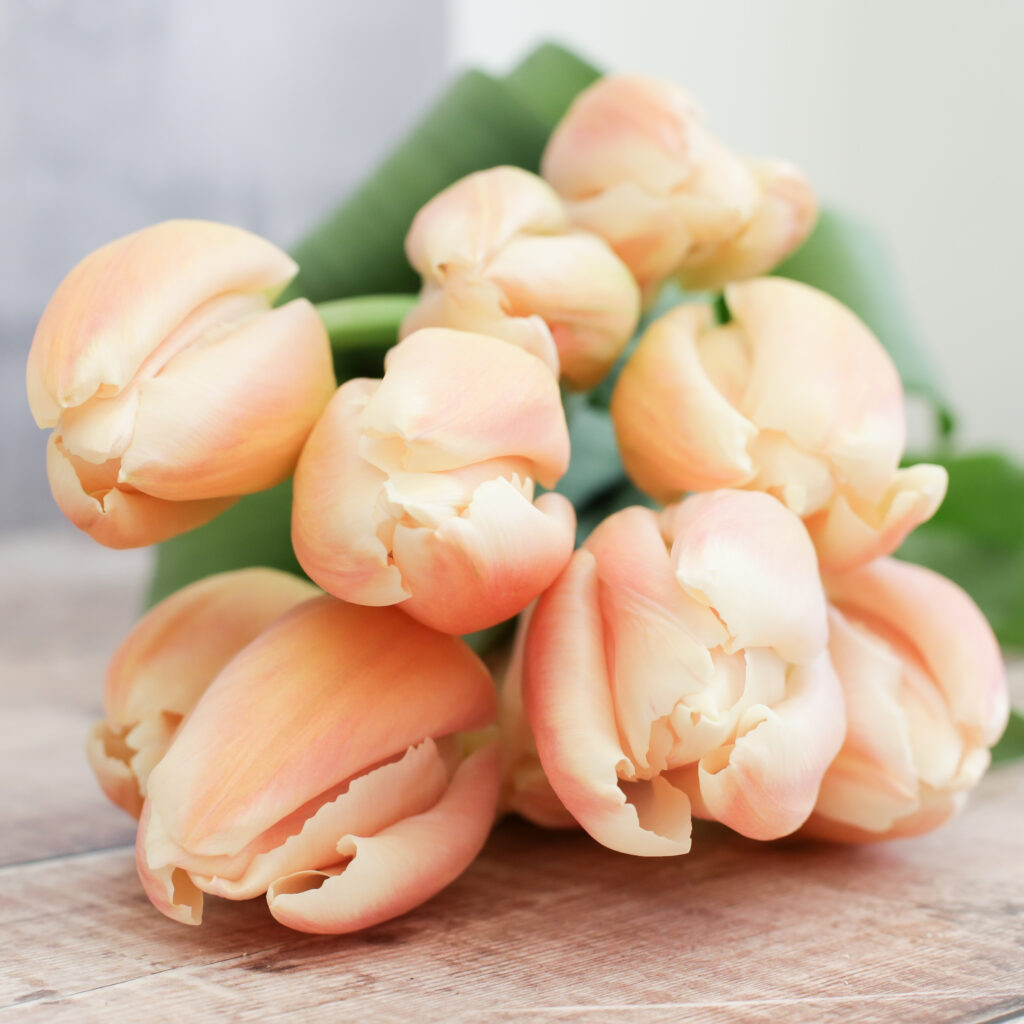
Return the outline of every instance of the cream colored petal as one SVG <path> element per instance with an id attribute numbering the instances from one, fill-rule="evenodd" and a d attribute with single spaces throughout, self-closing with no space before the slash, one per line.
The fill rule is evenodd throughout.
<path id="1" fill-rule="evenodd" d="M 485 843 L 493 823 L 500 777 L 498 744 L 495 740 L 470 755 L 456 770 L 446 794 L 430 809 L 402 820 L 373 835 L 348 834 L 338 845 L 338 853 L 349 860 L 337 868 L 322 872 L 305 871 L 280 878 L 272 884 L 266 896 L 271 913 L 279 922 L 298 930 L 321 933 L 346 933 L 371 926 L 414 909 L 455 880 L 470 864 Z"/>
<path id="2" fill-rule="evenodd" d="M 741 719 L 735 746 L 723 748 L 699 762 L 700 792 L 707 809 L 716 819 L 749 838 L 768 840 L 794 832 L 807 818 L 814 807 L 823 775 L 842 745 L 846 725 L 842 692 L 826 651 L 807 665 L 791 667 L 786 698 L 773 708 L 755 704 Z M 757 661 L 751 661 L 748 671 L 755 671 Z"/>
<path id="3" fill-rule="evenodd" d="M 394 608 L 364 608 L 325 597 L 303 603 L 264 631 L 225 667 L 182 725 L 172 745 L 149 777 L 149 798 L 174 843 L 194 855 L 233 856 L 283 818 L 349 778 L 429 737 L 485 727 L 495 720 L 496 700 L 488 672 L 462 641 L 429 630 Z"/>
<path id="4" fill-rule="evenodd" d="M 345 383 L 337 392 L 313 429 L 302 452 L 295 471 L 292 519 L 292 543 L 298 560 L 307 574 L 328 592 L 346 600 L 369 605 L 389 605 L 404 600 L 409 594 L 378 532 L 390 515 L 381 503 L 387 475 L 364 461 L 359 454 L 359 418 L 379 382 L 356 378 Z"/>
<path id="5" fill-rule="evenodd" d="M 704 490 L 745 484 L 753 475 L 754 468 L 747 450 L 758 429 L 731 406 L 702 368 L 697 338 L 712 322 L 708 306 L 683 305 L 660 318 L 649 328 L 619 377 L 611 402 L 611 412 L 625 468 L 638 487 L 662 501 L 674 500 L 689 490 Z"/>
<path id="6" fill-rule="evenodd" d="M 569 438 L 557 383 L 542 361 L 498 339 L 459 331 L 429 328 L 409 336 L 387 354 L 385 377 L 368 402 L 360 419 L 360 429 L 372 437 L 398 439 L 402 444 L 402 468 L 421 471 L 443 471 L 498 457 L 513 456 L 530 459 L 534 467 L 533 477 L 546 487 L 553 487 L 568 468 Z"/>
<path id="7" fill-rule="evenodd" d="M 528 236 L 512 240 L 484 269 L 485 277 L 496 284 L 504 298 L 506 312 L 513 317 L 540 316 L 549 327 L 557 345 L 562 377 L 570 387 L 586 390 L 596 385 L 607 373 L 634 332 L 640 313 L 640 291 L 630 272 L 598 236 L 578 233 L 553 237 Z"/>
<path id="8" fill-rule="evenodd" d="M 450 518 L 437 528 L 396 526 L 392 554 L 411 597 L 401 605 L 403 611 L 431 627 L 448 633 L 463 634 L 492 626 L 517 614 L 555 579 L 570 557 L 574 543 L 575 515 L 569 502 L 556 492 L 544 495 L 534 506 L 507 479 L 499 478 L 479 485 L 464 515 Z"/>
<path id="9" fill-rule="evenodd" d="M 290 476 L 305 440 L 336 389 L 330 347 L 324 327 L 313 306 L 303 299 L 256 317 L 215 343 L 192 347 L 177 355 L 159 374 L 141 384 L 133 439 L 122 459 L 119 481 L 157 497 L 178 500 L 208 498 L 248 493 L 273 486 Z"/>
<path id="10" fill-rule="evenodd" d="M 142 808 L 135 848 L 137 871 L 145 893 L 155 908 L 171 919 L 183 924 L 198 925 L 202 922 L 204 897 L 202 891 L 194 884 L 186 871 L 173 865 L 164 865 L 155 869 L 150 867 L 148 851 L 152 826 L 152 809 L 148 801 Z"/>
<path id="11" fill-rule="evenodd" d="M 28 361 L 27 386 L 32 411 L 39 426 L 54 426 L 60 409 L 78 406 L 98 393 L 116 392 L 125 387 L 148 356 L 199 306 L 208 300 L 231 291 L 276 296 L 298 269 L 293 260 L 270 243 L 239 228 L 209 222 L 181 220 L 164 222 L 119 239 L 91 253 L 68 274 L 51 299 L 37 327 Z"/>
<path id="12" fill-rule="evenodd" d="M 967 728 L 976 742 L 986 747 L 995 744 L 1005 727 L 1010 707 L 1005 669 L 999 647 L 992 630 L 975 603 L 960 587 L 931 570 L 890 559 L 881 559 L 851 573 L 830 575 L 825 582 L 831 599 L 844 614 L 864 617 L 890 641 L 915 654 L 927 669 L 944 696 L 953 719 Z"/>
<path id="13" fill-rule="evenodd" d="M 635 773 L 619 739 L 605 653 L 605 637 L 598 597 L 599 585 L 595 556 L 585 548 L 577 551 L 564 573 L 539 601 L 527 639 L 524 679 L 524 699 L 542 765 L 558 798 L 588 833 L 612 850 L 646 856 L 664 856 L 688 852 L 690 845 L 689 801 L 683 793 L 662 779 L 620 784 L 620 775 L 631 776 Z"/>
<path id="14" fill-rule="evenodd" d="M 47 471 L 54 499 L 66 517 L 77 527 L 105 546 L 116 548 L 139 547 L 158 543 L 202 525 L 214 518 L 233 504 L 238 498 L 227 497 L 185 501 L 167 501 L 132 490 L 115 487 L 90 494 L 84 487 L 75 467 L 58 443 L 55 435 L 51 435 L 47 451 Z"/>
<path id="15" fill-rule="evenodd" d="M 520 168 L 505 166 L 476 172 L 459 180 L 429 201 L 416 215 L 406 239 L 406 253 L 412 266 L 427 279 L 442 280 L 455 268 L 476 267 L 487 261 L 517 234 L 556 234 L 568 229 L 568 218 L 559 197 L 543 179 Z"/>
<path id="16" fill-rule="evenodd" d="M 662 513 L 662 530 L 672 541 L 672 561 L 678 582 L 693 598 L 715 610 L 730 634 L 725 651 L 765 646 L 776 650 L 787 662 L 806 663 L 819 656 L 827 641 L 826 605 L 813 546 L 801 521 L 780 503 L 759 492 L 720 491 L 692 496 Z"/>
<path id="17" fill-rule="evenodd" d="M 806 522 L 815 543 L 823 569 L 832 572 L 849 571 L 896 550 L 914 528 L 932 517 L 944 499 L 949 475 L 943 466 L 919 464 L 895 472 L 885 493 L 877 503 L 871 503 L 850 492 L 840 492 L 826 508 Z"/>

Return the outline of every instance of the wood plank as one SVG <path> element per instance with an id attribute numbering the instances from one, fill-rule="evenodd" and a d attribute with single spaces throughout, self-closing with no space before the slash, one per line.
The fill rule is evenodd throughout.
<path id="1" fill-rule="evenodd" d="M 145 905 L 127 849 L 0 869 L 0 923 L 6 952 L 0 974 L 0 1020 L 51 1021 L 219 1019 L 270 1021 L 336 1019 L 386 1021 L 568 1021 L 817 1022 L 822 1020 L 923 1022 L 986 1021 L 1024 1009 L 1024 958 L 1020 920 L 1024 905 L 1024 822 L 1018 808 L 1024 765 L 993 771 L 961 819 L 931 836 L 869 847 L 836 847 L 792 841 L 758 845 L 710 825 L 700 826 L 691 856 L 672 860 L 640 860 L 611 853 L 577 834 L 545 833 L 514 821 L 501 826 L 478 863 L 444 894 L 408 916 L 354 937 L 310 937 L 290 933 L 269 919 L 262 899 L 239 905 L 211 899 L 207 923 L 195 930 L 164 920 Z"/>

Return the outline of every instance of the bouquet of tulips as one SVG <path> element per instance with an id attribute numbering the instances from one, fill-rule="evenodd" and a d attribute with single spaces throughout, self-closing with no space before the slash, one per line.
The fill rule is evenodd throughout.
<path id="1" fill-rule="evenodd" d="M 794 834 L 855 842 L 918 834 L 947 821 L 982 775 L 1009 716 L 1006 680 L 996 635 L 965 590 L 932 570 L 889 557 L 943 502 L 946 465 L 904 464 L 905 397 L 897 367 L 871 329 L 835 296 L 788 275 L 764 277 L 811 236 L 819 212 L 811 184 L 788 162 L 744 159 L 710 132 L 692 98 L 673 85 L 638 77 L 601 77 L 566 53 L 546 48 L 510 77 L 485 109 L 515 100 L 542 125 L 541 152 L 510 159 L 467 129 L 458 86 L 439 107 L 463 149 L 424 160 L 412 217 L 399 155 L 293 259 L 237 227 L 192 221 L 163 222 L 98 249 L 70 272 L 44 312 L 28 359 L 27 390 L 36 422 L 51 429 L 47 460 L 54 498 L 73 524 L 111 548 L 162 544 L 152 606 L 114 655 L 106 682 L 105 717 L 89 736 L 89 757 L 106 795 L 138 819 L 137 868 L 148 897 L 169 918 L 199 924 L 205 893 L 238 900 L 263 895 L 277 920 L 307 932 L 345 932 L 376 924 L 426 901 L 472 863 L 500 813 L 515 812 L 545 827 L 582 827 L 599 843 L 637 857 L 686 854 L 694 815 L 762 841 Z M 799 259 L 825 274 L 816 231 Z M 412 271 L 422 281 L 418 297 L 400 293 Z M 390 244 L 397 227 L 408 262 Z M 483 165 L 451 174 L 460 158 Z"/>

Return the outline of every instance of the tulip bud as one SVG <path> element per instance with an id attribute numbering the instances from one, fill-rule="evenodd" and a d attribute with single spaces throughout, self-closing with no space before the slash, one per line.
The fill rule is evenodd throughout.
<path id="1" fill-rule="evenodd" d="M 187 690 L 193 706 L 148 774 L 136 846 L 137 866 L 146 893 L 157 908 L 176 921 L 199 924 L 205 894 L 243 900 L 266 893 L 270 911 L 281 923 L 308 932 L 349 932 L 408 911 L 438 892 L 466 868 L 484 843 L 493 822 L 500 780 L 494 692 L 487 670 L 463 642 L 428 629 L 394 609 L 368 609 L 321 596 L 304 601 L 275 620 L 208 679 L 210 668 L 256 621 L 228 620 L 231 644 L 213 639 L 216 625 L 200 613 L 228 610 L 227 594 L 242 577 L 233 573 L 214 605 L 204 610 L 196 602 L 182 615 L 164 611 L 155 675 L 139 685 L 148 707 L 180 707 L 179 694 Z M 122 659 L 124 670 L 146 671 L 152 664 L 134 660 L 153 646 L 144 643 Z M 194 678 L 186 653 L 201 651 Z"/>
<path id="2" fill-rule="evenodd" d="M 903 393 L 896 368 L 878 341 L 855 315 L 826 294 L 796 282 L 765 278 L 728 286 L 725 294 L 733 322 L 715 327 L 709 306 L 683 304 L 651 325 L 618 381 L 610 406 L 624 465 L 638 487 L 662 501 L 670 501 L 689 491 L 739 486 L 769 492 L 806 521 L 824 569 L 843 572 L 894 550 L 914 527 L 930 518 L 944 497 L 948 475 L 942 467 L 923 464 L 900 470 L 906 431 Z"/>
<path id="3" fill-rule="evenodd" d="M 804 829 L 810 834 L 846 842 L 916 835 L 933 829 L 956 813 L 989 765 L 990 751 L 1006 726 L 1009 706 L 1006 676 L 997 641 L 977 606 L 958 586 L 928 569 L 884 558 L 854 572 L 830 577 L 825 581 L 830 601 L 831 656 L 845 694 L 849 727 L 843 747 L 825 775 L 815 810 Z"/>
<path id="4" fill-rule="evenodd" d="M 686 92 L 671 83 L 641 77 L 606 76 L 580 94 L 551 136 L 542 160 L 542 174 L 566 201 L 573 223 L 604 238 L 630 269 L 649 298 L 665 278 L 681 272 L 684 282 L 718 281 L 765 271 L 803 241 L 814 222 L 814 201 L 802 177 L 779 164 L 747 163 L 707 132 L 696 104 Z"/>
<path id="5" fill-rule="evenodd" d="M 465 633 L 491 626 L 518 613 L 550 583 L 566 564 L 573 547 L 575 518 L 571 505 L 559 494 L 547 493 L 533 503 L 534 481 L 551 488 L 569 466 L 569 439 L 557 383 L 539 360 L 516 347 L 486 335 L 427 328 L 408 337 L 388 353 L 383 381 L 356 379 L 343 384 L 314 429 L 300 459 L 295 475 L 292 534 L 296 554 L 305 571 L 327 591 L 347 601 L 370 605 L 396 605 L 424 623 L 447 633 Z"/>
<path id="6" fill-rule="evenodd" d="M 537 825 L 548 828 L 577 828 L 577 823 L 555 794 L 542 768 L 532 730 L 524 708 L 522 686 L 523 666 L 526 638 L 534 607 L 532 605 L 520 615 L 513 643 L 502 676 L 499 701 L 499 724 L 502 754 L 502 792 L 499 805 L 501 811 L 517 814 Z"/>
<path id="7" fill-rule="evenodd" d="M 289 477 L 302 444 L 335 387 L 329 341 L 313 306 L 301 299 L 274 310 L 269 305 L 298 269 L 292 260 L 270 243 L 234 227 L 198 221 L 168 221 L 119 239 L 88 255 L 61 283 L 40 320 L 27 363 L 27 391 L 37 425 L 52 428 L 46 463 L 55 501 L 74 524 L 108 547 L 134 547 L 158 542 L 207 522 L 241 495 L 270 487 Z"/>
<path id="8" fill-rule="evenodd" d="M 319 593 L 317 588 L 294 575 L 270 569 L 252 568 L 210 576 L 183 588 L 150 610 L 122 643 L 108 668 L 104 698 L 105 720 L 97 724 L 89 735 L 87 752 L 93 769 L 108 799 L 138 818 L 146 794 L 147 776 L 165 752 L 181 722 L 226 664 L 279 616 Z"/>
<path id="9" fill-rule="evenodd" d="M 403 337 L 424 327 L 449 327 L 487 334 L 516 344 L 544 360 L 571 388 L 590 389 L 605 376 L 632 335 L 639 316 L 640 292 L 628 269 L 598 236 L 572 230 L 564 206 L 554 190 L 537 176 L 515 167 L 498 167 L 468 175 L 439 194 L 418 212 L 406 240 L 407 257 L 425 281 L 419 304 L 409 313 L 402 327 Z"/>
<path id="10" fill-rule="evenodd" d="M 776 501 L 757 493 L 724 491 L 692 497 L 660 514 L 636 506 L 615 514 L 598 527 L 538 604 L 526 639 L 524 701 L 543 768 L 563 805 L 595 839 L 620 852 L 654 856 L 686 853 L 690 848 L 691 814 L 714 819 L 753 839 L 771 839 L 793 832 L 811 813 L 823 773 L 843 742 L 844 720 L 842 695 L 827 655 L 826 606 L 812 545 L 801 522 Z"/>

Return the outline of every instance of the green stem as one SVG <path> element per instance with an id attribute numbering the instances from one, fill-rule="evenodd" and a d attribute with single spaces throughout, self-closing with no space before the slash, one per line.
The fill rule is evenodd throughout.
<path id="1" fill-rule="evenodd" d="M 417 295 L 387 294 L 354 297 L 335 300 L 317 304 L 316 309 L 327 330 L 332 348 L 336 352 L 359 348 L 386 348 L 395 343 L 402 320 L 417 302 Z"/>

